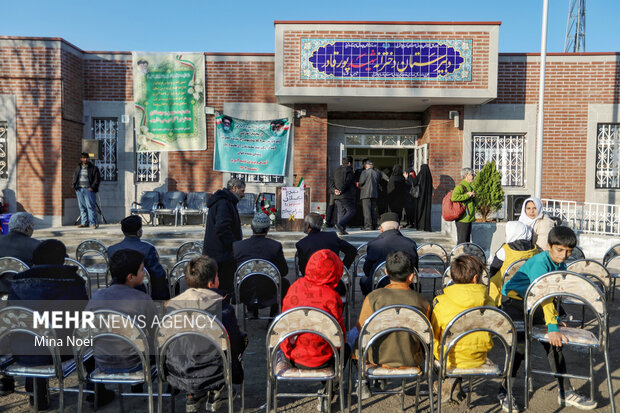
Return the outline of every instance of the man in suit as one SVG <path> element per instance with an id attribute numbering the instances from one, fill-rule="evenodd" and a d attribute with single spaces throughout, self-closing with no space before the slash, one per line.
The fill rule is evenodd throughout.
<path id="1" fill-rule="evenodd" d="M 123 249 L 128 249 L 138 251 L 144 255 L 144 265 L 150 276 L 152 288 L 151 299 L 158 300 L 166 300 L 170 298 L 166 272 L 159 262 L 159 256 L 155 247 L 151 244 L 140 239 L 142 235 L 142 221 L 140 216 L 132 215 L 125 218 L 121 221 L 121 228 L 125 238 L 119 243 L 113 245 L 108 248 L 108 256 L 110 257 L 116 252 Z"/>
<path id="2" fill-rule="evenodd" d="M 351 165 L 353 160 L 350 156 L 342 159 L 342 163 L 334 172 L 334 186 L 335 202 L 338 213 L 338 220 L 336 226 L 339 231 L 340 235 L 347 235 L 346 227 L 355 214 L 355 201 L 356 189 L 354 183 L 354 174 Z"/>
<path id="3" fill-rule="evenodd" d="M 362 204 L 364 219 L 364 230 L 375 230 L 377 227 L 377 201 L 380 181 L 382 177 L 382 174 L 374 168 L 374 164 L 371 160 L 367 160 L 365 164 L 365 168 L 362 172 L 359 179 L 360 197 Z"/>
<path id="4" fill-rule="evenodd" d="M 411 256 L 413 266 L 418 267 L 418 262 L 417 245 L 414 241 L 404 236 L 400 233 L 399 218 L 398 214 L 392 212 L 388 212 L 381 215 L 380 224 L 381 234 L 376 238 L 368 243 L 367 248 L 367 254 L 363 269 L 366 276 L 360 280 L 361 291 L 365 296 L 372 291 L 372 276 L 377 265 L 383 262 L 390 253 L 398 251 L 403 251 Z"/>
<path id="5" fill-rule="evenodd" d="M 271 223 L 269 218 L 262 210 L 255 213 L 251 225 L 253 234 L 249 239 L 233 242 L 233 254 L 237 267 L 247 260 L 254 259 L 262 259 L 273 263 L 278 269 L 282 278 L 281 289 L 281 296 L 284 297 L 290 285 L 289 281 L 285 278 L 288 273 L 288 266 L 283 253 L 282 243 L 267 237 Z M 271 316 L 277 314 L 276 292 L 270 280 L 257 279 L 250 279 L 241 286 L 240 299 L 256 317 L 258 309 L 271 306 Z"/>

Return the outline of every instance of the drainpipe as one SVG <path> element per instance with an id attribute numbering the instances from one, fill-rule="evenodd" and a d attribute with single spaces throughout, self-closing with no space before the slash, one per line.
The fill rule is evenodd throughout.
<path id="1" fill-rule="evenodd" d="M 546 66 L 547 32 L 548 0 L 543 0 L 543 14 L 541 40 L 540 67 L 539 99 L 538 110 L 536 144 L 536 169 L 535 192 L 535 197 L 542 198 L 542 180 L 543 158 L 543 144 L 544 122 L 544 103 L 545 81 Z"/>

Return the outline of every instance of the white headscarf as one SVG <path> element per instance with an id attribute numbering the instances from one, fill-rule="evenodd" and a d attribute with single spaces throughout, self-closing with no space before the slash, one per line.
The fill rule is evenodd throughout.
<path id="1" fill-rule="evenodd" d="M 531 197 L 526 199 L 523 203 L 521 213 L 519 220 L 521 222 L 527 226 L 532 230 L 536 221 L 543 216 L 542 202 L 539 198 Z M 526 211 L 526 206 L 529 201 L 534 203 L 536 207 L 537 211 L 537 216 L 533 219 L 527 216 Z"/>
<path id="2" fill-rule="evenodd" d="M 506 225 L 506 243 L 511 243 L 515 241 L 523 239 L 526 240 L 531 240 L 532 236 L 532 232 L 531 228 L 527 226 L 523 223 L 519 221 L 509 221 Z"/>

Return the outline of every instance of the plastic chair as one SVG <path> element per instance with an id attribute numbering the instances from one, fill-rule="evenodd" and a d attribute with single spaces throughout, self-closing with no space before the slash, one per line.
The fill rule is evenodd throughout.
<path id="1" fill-rule="evenodd" d="M 15 361 L 3 369 L 4 374 L 9 376 L 39 378 L 56 378 L 58 381 L 59 399 L 59 411 L 64 413 L 64 379 L 76 370 L 76 364 L 73 358 L 62 363 L 59 346 L 57 346 L 58 340 L 56 333 L 53 329 L 44 327 L 44 326 L 34 328 L 34 311 L 27 308 L 15 306 L 9 306 L 0 310 L 0 342 L 13 334 L 20 334 L 27 335 L 42 341 L 44 346 L 49 350 L 53 364 L 37 366 L 24 366 Z M 34 389 L 34 394 L 37 394 L 37 381 L 33 379 Z M 38 404 L 36 396 L 35 399 L 34 411 L 38 412 Z"/>
<path id="2" fill-rule="evenodd" d="M 22 261 L 17 258 L 11 257 L 2 257 L 0 260 L 0 280 L 5 279 L 9 284 L 15 275 L 21 272 L 28 270 L 29 266 Z M 0 294 L 0 301 L 6 301 L 8 298 L 8 292 L 6 293 Z"/>
<path id="3" fill-rule="evenodd" d="M 467 242 L 456 245 L 452 250 L 449 257 L 449 264 L 454 259 L 459 256 L 465 254 L 474 256 L 481 260 L 481 261 L 486 267 L 487 263 L 487 258 L 485 253 L 483 249 L 478 245 L 474 243 L 470 242 Z"/>
<path id="4" fill-rule="evenodd" d="M 202 255 L 203 247 L 203 243 L 199 241 L 189 241 L 184 243 L 179 246 L 176 252 L 176 262 L 186 259 L 184 257 L 189 254 L 198 254 Z"/>
<path id="5" fill-rule="evenodd" d="M 505 378 L 507 390 L 508 406 L 512 406 L 512 381 L 511 374 L 517 340 L 517 336 L 514 324 L 508 315 L 495 307 L 482 306 L 472 308 L 459 313 L 446 327 L 441 335 L 438 380 L 438 413 L 441 413 L 442 385 L 443 378 L 469 378 L 468 382 L 467 409 L 469 410 L 471 403 L 472 377 L 498 377 Z M 448 366 L 449 353 L 454 350 L 459 341 L 468 335 L 477 332 L 486 332 L 498 339 L 503 346 L 505 356 L 502 369 L 487 357 L 483 365 L 473 368 L 452 368 Z"/>
<path id="6" fill-rule="evenodd" d="M 184 292 L 187 286 L 183 281 L 185 277 L 186 273 L 187 265 L 190 261 L 189 259 L 185 259 L 178 262 L 174 265 L 168 274 L 168 283 L 170 290 L 170 297 L 172 298 L 176 296 L 176 289 L 178 283 L 179 285 L 179 293 Z"/>
<path id="7" fill-rule="evenodd" d="M 340 412 L 345 413 L 344 403 L 343 374 L 345 340 L 339 324 L 332 316 L 322 310 L 311 307 L 298 307 L 289 310 L 275 318 L 267 333 L 266 339 L 267 361 L 267 412 L 277 411 L 277 382 L 282 381 L 299 381 L 303 382 L 318 381 L 327 381 L 327 394 L 317 393 L 285 393 L 280 396 L 286 397 L 318 397 L 327 399 L 327 411 L 331 412 L 331 404 L 333 384 L 334 380 L 341 382 L 339 389 Z M 293 366 L 280 349 L 280 344 L 288 338 L 305 333 L 309 333 L 317 335 L 327 342 L 334 354 L 334 365 L 320 369 L 300 369 Z"/>
<path id="8" fill-rule="evenodd" d="M 223 362 L 225 382 L 228 389 L 228 412 L 233 413 L 232 361 L 230 341 L 226 330 L 222 323 L 215 316 L 203 310 L 191 309 L 180 309 L 171 312 L 164 317 L 154 335 L 156 348 L 155 352 L 157 369 L 159 377 L 158 384 L 158 413 L 163 413 L 163 384 L 166 380 L 166 359 L 167 351 L 171 343 L 180 339 L 188 340 L 195 339 L 207 342 L 216 349 Z M 244 412 L 244 382 L 241 386 L 241 412 Z M 172 392 L 171 397 L 171 410 L 174 411 L 174 396 Z M 204 348 L 202 344 L 194 348 Z"/>
<path id="9" fill-rule="evenodd" d="M 235 296 L 237 297 L 236 308 L 236 314 L 242 316 L 244 330 L 246 330 L 246 305 L 240 299 L 240 291 L 243 283 L 252 277 L 259 277 L 270 280 L 276 288 L 276 296 L 278 308 L 278 313 L 280 312 L 282 299 L 281 294 L 281 274 L 275 265 L 269 261 L 261 259 L 251 259 L 242 263 L 238 266 L 234 276 Z M 274 317 L 259 317 L 259 319 L 266 319 L 270 320 Z"/>
<path id="10" fill-rule="evenodd" d="M 418 309 L 408 306 L 393 305 L 379 309 L 366 320 L 359 333 L 357 355 L 358 353 L 358 382 L 357 386 L 358 412 L 362 412 L 362 401 L 361 392 L 363 380 L 401 380 L 401 391 L 375 391 L 375 393 L 390 394 L 401 394 L 401 410 L 405 410 L 404 403 L 406 379 L 413 379 L 417 380 L 416 389 L 415 411 L 417 412 L 420 392 L 420 379 L 425 375 L 428 381 L 428 388 L 432 390 L 432 372 L 431 363 L 433 359 L 433 331 L 429 320 Z M 374 344 L 386 336 L 395 333 L 406 333 L 417 339 L 420 343 L 424 352 L 424 361 L 423 366 L 413 366 L 405 368 L 393 368 L 372 364 L 367 361 L 369 352 Z M 433 412 L 433 395 L 429 391 L 430 411 Z M 352 372 L 351 363 L 349 367 L 349 389 L 351 389 Z M 349 410 L 351 405 L 351 391 L 349 391 L 348 401 Z M 402 349 L 402 351 L 410 351 L 410 349 Z"/>
<path id="11" fill-rule="evenodd" d="M 74 330 L 75 337 L 82 339 L 90 339 L 96 349 L 96 340 L 103 337 L 121 340 L 130 345 L 140 358 L 142 368 L 138 371 L 126 373 L 105 373 L 98 368 L 89 374 L 86 372 L 83 362 L 78 361 L 77 368 L 79 383 L 78 412 L 82 413 L 83 403 L 83 394 L 84 384 L 89 381 L 93 383 L 100 383 L 117 384 L 119 393 L 120 413 L 124 413 L 123 395 L 142 396 L 138 394 L 123 394 L 122 389 L 122 384 L 134 385 L 143 383 L 147 384 L 148 400 L 148 413 L 154 413 L 153 390 L 152 377 L 156 372 L 156 368 L 150 366 L 150 350 L 146 334 L 140 327 L 134 324 L 129 316 L 120 312 L 109 310 L 98 310 L 93 312 L 94 316 L 93 327 L 78 328 Z M 75 345 L 73 349 L 75 360 L 82 360 L 82 356 L 86 350 L 90 348 L 90 343 L 88 347 L 83 340 L 82 344 Z"/>
<path id="12" fill-rule="evenodd" d="M 202 225 L 205 226 L 208 211 L 207 204 L 209 198 L 211 194 L 207 192 L 190 192 L 187 194 L 185 207 L 179 210 L 181 218 L 181 225 L 184 225 L 187 216 L 197 216 L 197 215 L 202 217 Z"/>
<path id="13" fill-rule="evenodd" d="M 76 273 L 85 281 L 85 285 L 88 298 L 90 301 L 91 295 L 91 284 L 90 277 L 86 268 L 79 262 L 71 258 L 66 257 L 63 265 L 73 266 L 77 267 Z"/>
<path id="14" fill-rule="evenodd" d="M 525 410 L 528 406 L 531 386 L 531 373 L 543 374 L 559 377 L 568 377 L 590 381 L 590 398 L 594 398 L 594 376 L 592 350 L 597 349 L 603 351 L 612 413 L 615 413 L 614 395 L 609 364 L 608 350 L 609 346 L 608 339 L 609 332 L 607 306 L 604 293 L 597 287 L 595 283 L 583 275 L 567 271 L 558 271 L 545 274 L 534 281 L 529 287 L 525 295 L 524 310 L 526 324 L 525 359 L 526 366 L 525 375 Z M 545 301 L 559 297 L 567 297 L 573 300 L 578 300 L 594 314 L 598 324 L 598 334 L 581 328 L 559 327 L 560 332 L 568 338 L 568 342 L 563 345 L 588 348 L 589 354 L 590 377 L 571 374 L 560 374 L 542 370 L 532 369 L 531 342 L 534 340 L 548 342 L 547 330 L 546 326 L 538 327 L 533 326 L 535 312 Z"/>
<path id="15" fill-rule="evenodd" d="M 440 245 L 436 243 L 427 243 L 420 245 L 417 249 L 419 273 L 420 279 L 433 279 L 433 296 L 435 296 L 436 281 L 441 278 L 448 265 L 449 258 L 445 249 Z"/>
<path id="16" fill-rule="evenodd" d="M 146 223 L 147 224 L 154 222 L 154 211 L 160 203 L 161 197 L 161 193 L 157 191 L 144 191 L 141 196 L 140 202 L 132 202 L 130 209 L 130 215 L 139 215 L 143 219 L 144 219 L 143 215 L 148 215 L 149 219 Z"/>
<path id="17" fill-rule="evenodd" d="M 100 242 L 91 238 L 91 240 L 85 240 L 79 244 L 76 250 L 76 260 L 85 267 L 89 275 L 94 275 L 97 279 L 97 288 L 105 287 L 105 284 L 101 284 L 100 277 L 106 282 L 109 271 L 109 259 L 106 247 Z M 92 255 L 104 260 L 104 262 L 89 263 L 86 261 L 92 261 Z"/>
<path id="18" fill-rule="evenodd" d="M 154 226 L 158 224 L 163 216 L 174 216 L 174 221 L 176 227 L 178 223 L 178 217 L 183 206 L 185 202 L 186 193 L 179 191 L 170 191 L 165 193 L 162 203 L 154 210 L 153 225 Z"/>

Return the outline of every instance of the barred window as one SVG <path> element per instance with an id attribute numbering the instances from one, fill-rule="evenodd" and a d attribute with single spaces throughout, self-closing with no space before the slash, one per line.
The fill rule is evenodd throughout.
<path id="1" fill-rule="evenodd" d="M 100 170 L 102 181 L 117 181 L 117 151 L 118 129 L 118 118 L 93 118 L 93 139 L 102 141 L 101 148 L 102 153 L 100 155 L 99 160 L 95 160 L 95 164 Z"/>
<path id="2" fill-rule="evenodd" d="M 597 124 L 597 131 L 596 164 L 595 166 L 596 184 L 596 189 L 620 189 L 620 124 Z"/>
<path id="3" fill-rule="evenodd" d="M 0 179 L 4 180 L 8 180 L 8 157 L 7 150 L 8 152 L 7 145 L 7 133 L 8 121 L 0 121 Z"/>
<path id="4" fill-rule="evenodd" d="M 524 186 L 523 172 L 524 166 L 524 146 L 525 138 L 523 134 L 472 134 L 472 144 L 473 148 L 472 152 L 473 162 L 472 160 L 473 169 L 477 172 L 481 170 L 487 162 L 495 161 L 498 171 L 501 173 L 503 186 Z"/>
<path id="5" fill-rule="evenodd" d="M 136 182 L 159 182 L 160 176 L 160 152 L 136 152 Z"/>

